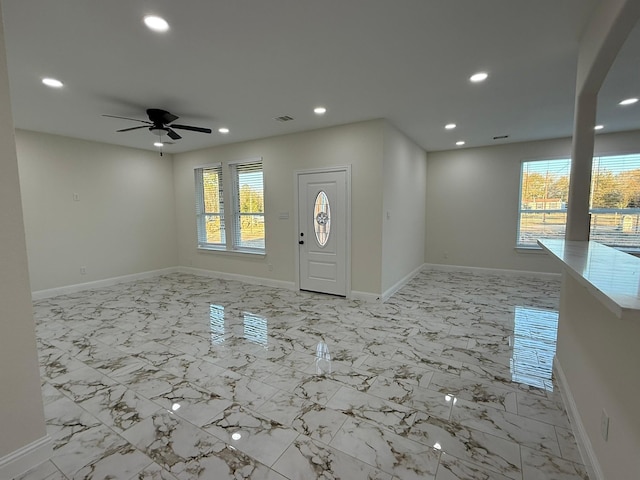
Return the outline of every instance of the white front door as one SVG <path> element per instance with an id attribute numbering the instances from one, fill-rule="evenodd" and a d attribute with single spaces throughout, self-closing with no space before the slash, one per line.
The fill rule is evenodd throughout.
<path id="1" fill-rule="evenodd" d="M 314 173 L 298 173 L 298 225 L 299 269 L 300 289 L 345 296 L 347 295 L 347 274 L 348 270 L 347 259 L 348 217 L 347 213 L 348 199 L 347 170 Z"/>

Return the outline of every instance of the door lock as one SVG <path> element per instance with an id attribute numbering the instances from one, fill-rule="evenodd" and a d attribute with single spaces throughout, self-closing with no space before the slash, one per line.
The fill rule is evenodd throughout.
<path id="1" fill-rule="evenodd" d="M 304 242 L 305 241 L 301 240 L 298 242 L 300 245 L 304 244 Z"/>

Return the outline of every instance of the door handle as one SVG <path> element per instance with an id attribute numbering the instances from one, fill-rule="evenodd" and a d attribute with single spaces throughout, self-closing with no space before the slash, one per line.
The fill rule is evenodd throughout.
<path id="1" fill-rule="evenodd" d="M 298 242 L 300 245 L 304 244 L 304 242 L 305 241 L 301 240 Z"/>

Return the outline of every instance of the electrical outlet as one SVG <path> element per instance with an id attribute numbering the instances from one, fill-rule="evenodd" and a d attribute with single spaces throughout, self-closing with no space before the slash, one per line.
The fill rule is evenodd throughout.
<path id="1" fill-rule="evenodd" d="M 73 193 L 73 201 L 80 201 L 80 198 L 78 193 Z"/>
<path id="2" fill-rule="evenodd" d="M 268 271 L 273 271 L 273 266 L 272 264 L 268 264 L 267 267 L 268 267 Z"/>
<path id="3" fill-rule="evenodd" d="M 443 253 L 443 257 L 444 259 L 448 259 L 448 252 L 446 251 L 444 252 Z"/>
<path id="4" fill-rule="evenodd" d="M 81 266 L 80 269 L 80 273 L 81 275 L 85 275 L 86 273 L 86 266 Z"/>
<path id="5" fill-rule="evenodd" d="M 607 441 L 608 439 L 609 421 L 609 417 L 606 411 L 603 408 L 601 416 L 601 433 L 604 440 Z"/>

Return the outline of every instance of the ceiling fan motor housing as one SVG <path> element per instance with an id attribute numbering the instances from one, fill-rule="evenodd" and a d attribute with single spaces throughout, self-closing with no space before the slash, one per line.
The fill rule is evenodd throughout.
<path id="1" fill-rule="evenodd" d="M 159 126 L 161 127 L 178 119 L 179 117 L 170 113 L 170 112 L 160 109 L 147 109 L 146 112 L 148 116 L 150 121 L 154 123 L 154 126 Z"/>

